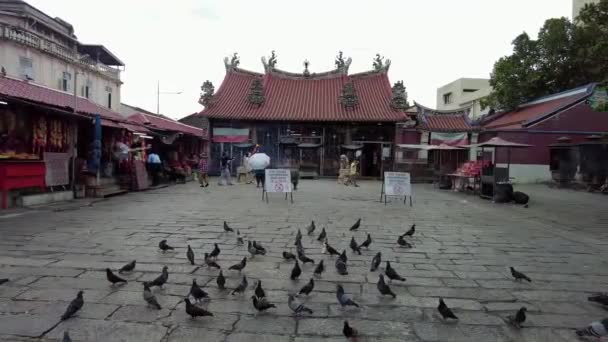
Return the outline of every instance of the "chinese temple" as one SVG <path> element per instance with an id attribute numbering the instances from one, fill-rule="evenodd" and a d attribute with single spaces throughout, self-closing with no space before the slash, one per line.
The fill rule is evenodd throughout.
<path id="1" fill-rule="evenodd" d="M 258 145 L 260 149 L 271 157 L 271 167 L 297 169 L 303 177 L 336 176 L 339 170 L 339 158 L 343 153 L 351 158 L 361 156 L 361 175 L 365 177 L 377 177 L 392 166 L 395 124 L 407 120 L 407 94 L 402 82 L 397 82 L 392 88 L 387 74 L 390 66 L 390 61 L 377 54 L 371 71 L 349 74 L 350 58 L 344 59 L 341 53 L 336 57 L 334 70 L 318 73 L 309 70 L 309 62 L 305 60 L 303 73 L 294 73 L 281 70 L 276 67 L 278 57 L 273 52 L 269 59 L 262 58 L 264 73 L 258 73 L 239 68 L 239 59 L 237 55 L 225 59 L 226 75 L 217 92 L 209 81 L 203 84 L 200 102 L 206 108 L 198 115 L 208 119 L 212 132 L 210 166 L 211 172 L 217 172 L 219 156 L 225 151 L 234 158 L 236 165 L 240 165 L 243 155 Z"/>

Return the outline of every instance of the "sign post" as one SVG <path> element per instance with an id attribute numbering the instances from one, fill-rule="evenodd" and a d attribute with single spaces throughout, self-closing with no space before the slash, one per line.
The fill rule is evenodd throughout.
<path id="1" fill-rule="evenodd" d="M 384 202 L 386 206 L 388 196 L 397 197 L 404 196 L 404 203 L 405 205 L 408 195 L 410 199 L 410 206 L 412 206 L 412 195 L 410 173 L 394 172 L 384 172 L 380 200 L 381 202 L 384 196 Z"/>
<path id="2" fill-rule="evenodd" d="M 286 169 L 265 169 L 265 180 L 263 190 L 262 198 L 264 201 L 264 195 L 267 203 L 268 203 L 268 193 L 285 193 L 285 200 L 289 199 L 287 198 L 289 193 L 291 197 L 291 203 L 293 203 L 293 195 L 290 170 Z"/>

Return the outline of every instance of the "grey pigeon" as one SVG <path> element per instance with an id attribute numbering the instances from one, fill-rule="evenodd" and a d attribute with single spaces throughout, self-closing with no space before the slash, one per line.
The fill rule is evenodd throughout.
<path id="1" fill-rule="evenodd" d="M 458 318 L 452 311 L 445 303 L 442 298 L 439 298 L 439 304 L 437 308 L 443 319 L 454 319 L 458 320 Z"/>
<path id="2" fill-rule="evenodd" d="M 262 297 L 263 298 L 259 298 L 256 296 L 252 296 L 251 299 L 252 299 L 254 308 L 259 312 L 262 312 L 271 308 L 276 308 L 276 305 L 268 302 L 266 298 Z"/>
<path id="3" fill-rule="evenodd" d="M 124 279 L 116 275 L 112 272 L 110 268 L 106 268 L 106 277 L 108 281 L 112 283 L 112 285 L 119 283 L 127 283 L 127 280 Z"/>
<path id="4" fill-rule="evenodd" d="M 224 276 L 223 275 L 222 271 L 220 269 L 220 272 L 216 279 L 216 283 L 217 283 L 219 289 L 224 290 L 225 288 L 226 280 Z"/>
<path id="5" fill-rule="evenodd" d="M 248 286 L 248 282 L 246 276 L 243 276 L 241 283 L 233 290 L 231 294 L 233 295 L 239 293 L 244 293 Z"/>
<path id="6" fill-rule="evenodd" d="M 260 280 L 258 280 L 258 282 L 254 292 L 255 294 L 258 298 L 262 298 L 266 297 L 265 291 L 263 290 L 262 285 L 262 281 Z"/>
<path id="7" fill-rule="evenodd" d="M 357 330 L 353 328 L 350 326 L 348 321 L 344 321 L 343 330 L 343 335 L 348 339 L 352 338 L 357 336 L 358 334 Z"/>
<path id="8" fill-rule="evenodd" d="M 406 280 L 406 279 L 400 276 L 392 267 L 389 261 L 386 262 L 386 267 L 385 272 L 386 276 L 391 280 L 407 281 Z"/>
<path id="9" fill-rule="evenodd" d="M 360 248 L 355 239 L 354 236 L 351 239 L 350 244 L 351 245 L 349 245 L 352 251 L 357 253 L 357 254 L 361 255 L 361 251 Z"/>
<path id="10" fill-rule="evenodd" d="M 285 251 L 283 251 L 282 255 L 284 259 L 289 260 L 295 260 L 296 258 L 296 257 L 293 253 Z"/>
<path id="11" fill-rule="evenodd" d="M 325 227 L 324 227 L 319 235 L 317 239 L 317 241 L 324 241 L 327 235 Z"/>
<path id="12" fill-rule="evenodd" d="M 412 248 L 412 245 L 408 242 L 407 242 L 405 238 L 405 234 L 404 234 L 398 237 L 397 243 L 402 247 L 408 248 Z"/>
<path id="13" fill-rule="evenodd" d="M 602 338 L 608 336 L 608 318 L 601 321 L 597 321 L 590 323 L 587 327 L 575 330 L 578 337 L 596 337 L 600 339 L 600 342 L 602 341 Z"/>
<path id="14" fill-rule="evenodd" d="M 243 237 L 240 234 L 240 232 L 237 228 L 237 244 L 239 245 L 243 245 L 244 243 Z"/>
<path id="15" fill-rule="evenodd" d="M 415 231 L 416 224 L 413 224 L 409 230 L 403 235 L 408 236 L 412 237 L 414 235 Z"/>
<path id="16" fill-rule="evenodd" d="M 253 246 L 251 241 L 248 241 L 248 251 L 251 255 L 251 259 L 252 258 L 256 255 L 264 255 L 265 253 L 265 251 L 262 251 L 258 249 Z"/>
<path id="17" fill-rule="evenodd" d="M 340 253 L 334 248 L 328 244 L 327 240 L 324 242 L 326 251 L 331 255 L 340 255 Z"/>
<path id="18" fill-rule="evenodd" d="M 359 248 L 364 247 L 367 249 L 368 249 L 372 242 L 371 234 L 367 233 L 367 237 L 365 241 L 359 246 Z"/>
<path id="19" fill-rule="evenodd" d="M 303 286 L 299 292 L 299 294 L 304 294 L 307 296 L 311 293 L 314 288 L 314 279 L 312 278 L 311 277 L 309 281 L 304 287 Z"/>
<path id="20" fill-rule="evenodd" d="M 601 304 L 605 306 L 608 306 L 608 293 L 598 293 L 588 297 L 588 301 L 595 302 Z"/>
<path id="21" fill-rule="evenodd" d="M 209 257 L 214 259 L 215 261 L 219 255 L 221 251 L 217 243 L 214 243 L 214 248 L 210 254 L 209 253 Z"/>
<path id="22" fill-rule="evenodd" d="M 379 292 L 383 295 L 389 295 L 393 297 L 394 298 L 396 298 L 396 295 L 392 291 L 389 286 L 385 283 L 384 278 L 384 277 L 381 273 L 379 276 L 379 279 L 377 283 L 377 288 Z"/>
<path id="23" fill-rule="evenodd" d="M 196 281 L 197 280 L 193 279 L 189 294 L 197 301 L 201 301 L 204 298 L 208 298 L 208 293 L 198 286 Z"/>
<path id="24" fill-rule="evenodd" d="M 144 283 L 143 297 L 146 302 L 150 305 L 154 307 L 159 310 L 161 310 L 161 307 L 153 293 L 151 291 L 149 287 Z"/>
<path id="25" fill-rule="evenodd" d="M 291 310 L 296 314 L 305 313 L 313 314 L 313 311 L 295 300 L 295 296 L 292 294 L 288 294 L 288 305 Z"/>
<path id="26" fill-rule="evenodd" d="M 77 294 L 76 298 L 75 298 L 71 301 L 63 315 L 61 317 L 61 321 L 63 321 L 71 317 L 75 314 L 82 308 L 84 304 L 83 295 L 83 291 L 79 291 Z"/>
<path id="27" fill-rule="evenodd" d="M 310 263 L 314 264 L 315 263 L 314 260 L 306 256 L 303 250 L 297 250 L 298 258 L 303 264 Z"/>
<path id="28" fill-rule="evenodd" d="M 174 248 L 168 245 L 166 239 L 159 241 L 159 249 L 165 252 L 168 250 L 174 250 Z"/>
<path id="29" fill-rule="evenodd" d="M 72 342 L 72 340 L 69 335 L 68 331 L 66 331 L 68 330 L 64 331 L 64 335 L 62 341 L 63 342 Z"/>
<path id="30" fill-rule="evenodd" d="M 525 307 L 521 307 L 516 313 L 515 315 L 511 315 L 507 317 L 507 322 L 519 329 L 521 326 L 526 320 L 526 314 L 527 308 Z"/>
<path id="31" fill-rule="evenodd" d="M 245 257 L 237 264 L 233 265 L 228 268 L 230 270 L 236 270 L 240 273 L 246 266 L 247 262 L 247 258 Z"/>
<path id="32" fill-rule="evenodd" d="M 304 251 L 304 248 L 302 244 L 301 240 L 297 240 L 295 244 L 297 252 L 298 251 Z"/>
<path id="33" fill-rule="evenodd" d="M 161 275 L 159 276 L 155 279 L 151 281 L 146 283 L 149 287 L 156 286 L 163 288 L 162 287 L 168 280 L 168 267 L 164 266 L 162 270 Z"/>
<path id="34" fill-rule="evenodd" d="M 511 275 L 512 275 L 514 279 L 519 281 L 522 280 L 526 280 L 531 283 L 531 279 L 529 277 L 522 273 L 516 270 L 512 267 L 510 267 Z"/>
<path id="35" fill-rule="evenodd" d="M 194 254 L 193 250 L 192 250 L 190 245 L 187 245 L 187 258 L 190 262 L 192 266 L 193 265 L 195 264 L 194 258 Z"/>
<path id="36" fill-rule="evenodd" d="M 381 252 L 378 252 L 373 258 L 371 262 L 371 264 L 370 271 L 373 272 L 377 270 L 381 263 L 382 259 Z"/>
<path id="37" fill-rule="evenodd" d="M 230 227 L 228 225 L 226 221 L 224 221 L 223 226 L 224 231 L 227 232 L 235 232 L 233 231 L 235 230 Z"/>
<path id="38" fill-rule="evenodd" d="M 221 269 L 221 266 L 214 261 L 210 258 L 209 257 L 208 253 L 204 253 L 204 260 L 205 264 L 209 267 L 218 268 L 216 269 Z"/>
<path id="39" fill-rule="evenodd" d="M 0 285 L 1 285 L 9 281 L 9 279 L 7 278 L 3 278 L 1 279 L 0 280 Z"/>
<path id="40" fill-rule="evenodd" d="M 264 255 L 266 254 L 266 249 L 258 242 L 254 240 L 252 244 L 253 247 L 257 250 L 258 250 L 259 254 Z"/>
<path id="41" fill-rule="evenodd" d="M 348 275 L 347 266 L 346 261 L 347 263 L 347 259 L 345 251 L 343 251 L 343 253 L 336 259 L 335 266 L 338 273 L 338 274 L 343 275 Z"/>
<path id="42" fill-rule="evenodd" d="M 361 218 L 359 218 L 356 222 L 350 229 L 350 231 L 354 231 L 358 229 L 360 226 L 361 222 Z"/>
<path id="43" fill-rule="evenodd" d="M 306 228 L 307 234 L 308 235 L 310 235 L 315 231 L 316 227 L 314 221 L 315 220 L 313 220 L 310 225 Z"/>
<path id="44" fill-rule="evenodd" d="M 351 306 L 360 307 L 360 306 L 346 295 L 343 287 L 339 284 L 337 284 L 337 290 L 336 294 L 338 301 L 342 307 L 347 306 Z"/>
<path id="45" fill-rule="evenodd" d="M 322 259 L 316 267 L 313 273 L 316 276 L 321 276 L 325 269 L 324 262 Z"/>
<path id="46" fill-rule="evenodd" d="M 301 230 L 300 232 L 299 228 L 296 234 L 294 246 L 295 245 L 297 246 L 300 242 L 301 244 L 302 235 Z"/>
<path id="47" fill-rule="evenodd" d="M 119 269 L 118 273 L 120 274 L 125 272 L 129 272 L 133 271 L 136 265 L 136 260 L 134 260 L 129 263 L 126 264 Z"/>
<path id="48" fill-rule="evenodd" d="M 193 319 L 197 317 L 212 316 L 214 315 L 210 312 L 191 303 L 189 299 L 185 297 L 184 301 L 186 306 L 186 313 L 191 316 L 192 320 Z"/>
<path id="49" fill-rule="evenodd" d="M 348 258 L 347 257 L 346 252 L 344 249 L 343 252 L 339 255 L 338 259 L 346 263 Z"/>
<path id="50" fill-rule="evenodd" d="M 291 272 L 290 277 L 291 280 L 295 280 L 300 276 L 302 272 L 298 262 L 296 259 L 295 263 L 294 267 L 293 267 Z"/>

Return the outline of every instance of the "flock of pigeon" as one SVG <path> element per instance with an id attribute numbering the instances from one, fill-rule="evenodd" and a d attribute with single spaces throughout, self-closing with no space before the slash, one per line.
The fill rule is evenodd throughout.
<path id="1" fill-rule="evenodd" d="M 186 313 L 193 318 L 214 315 L 210 312 L 195 304 L 210 298 L 208 294 L 193 279 L 189 294 L 184 300 Z M 302 242 L 302 232 L 298 229 L 295 239 L 296 255 L 286 251 L 282 252 L 283 259 L 295 262 L 290 274 L 290 280 L 296 280 L 303 274 L 299 262 L 315 264 L 314 260 L 306 256 Z M 340 252 L 328 243 L 326 231 L 324 227 L 316 240 L 323 243 L 323 253 L 338 257 L 334 260 L 336 272 L 341 275 L 347 275 L 348 271 L 346 250 Z M 161 273 L 157 278 L 143 283 L 143 298 L 150 307 L 160 310 L 161 306 L 151 290 L 152 287 L 162 287 L 169 279 L 168 267 L 164 266 Z M 377 290 L 381 295 L 396 298 L 395 294 L 385 280 L 385 276 L 391 281 L 407 281 L 391 265 L 387 260 L 384 273 L 378 275 Z M 314 312 L 297 300 L 297 296 L 303 294 L 308 296 L 313 290 L 315 285 L 314 278 L 310 278 L 309 282 L 301 288 L 298 294 L 288 294 L 288 307 L 297 315 Z M 220 265 L 216 262 L 221 250 L 216 242 L 211 253 L 204 253 L 204 262 L 208 267 L 220 269 L 215 283 L 220 290 L 226 290 L 226 281 Z M 251 298 L 253 306 L 259 313 L 277 307 L 268 301 L 260 279 Z M 586 327 L 575 331 L 578 336 L 592 336 L 597 337 L 608 336 L 608 318 L 601 321 L 592 323 Z M 83 291 L 79 291 L 76 298 L 71 302 L 61 317 L 62 322 L 74 315 L 84 306 Z M 360 305 L 347 295 L 342 285 L 336 284 L 336 295 L 338 302 L 342 307 L 349 306 L 360 307 Z M 526 307 L 522 307 L 513 315 L 507 316 L 505 321 L 519 329 L 526 320 Z M 443 319 L 457 321 L 458 318 L 445 302 L 443 298 L 439 298 L 437 310 Z M 359 245 L 352 236 L 349 246 L 353 253 L 361 254 L 361 248 L 369 249 L 373 241 L 369 232 L 365 241 Z M 248 241 L 247 248 L 252 260 L 256 255 L 266 255 L 267 251 L 258 241 Z M 412 237 L 417 230 L 414 223 L 409 230 L 397 238 L 397 245 L 406 248 L 413 248 L 407 239 Z M 231 291 L 232 295 L 245 293 L 249 286 L 247 277 L 243 275 L 241 282 Z M 108 268 L 106 270 L 107 279 L 112 285 L 128 282 Z M 345 320 L 342 331 L 346 338 L 356 337 L 360 333 Z M 608 307 L 608 293 L 600 293 L 589 297 L 590 301 L 596 302 Z M 382 254 L 378 251 L 371 261 L 370 271 L 374 272 L 379 268 L 382 261 Z M 532 281 L 529 277 L 510 266 L 511 274 L 516 281 Z M 240 273 L 247 265 L 247 256 L 238 263 L 227 268 Z M 136 261 L 134 260 L 119 269 L 118 274 L 131 272 L 136 268 Z M 326 268 L 322 259 L 316 266 L 313 273 L 314 277 L 320 277 Z M 195 266 L 195 254 L 189 244 L 187 250 L 187 258 L 191 264 Z M 159 249 L 164 252 L 175 249 L 167 244 L 167 239 L 159 242 Z M 306 229 L 307 235 L 312 236 L 316 228 L 314 221 Z M 236 235 L 238 245 L 244 245 L 244 240 L 237 228 Z M 225 221 L 222 228 L 228 233 L 235 232 Z M 361 218 L 349 230 L 356 231 L 361 225 Z M 63 342 L 71 341 L 66 330 Z M 190 296 L 194 299 L 195 303 L 190 302 Z"/>

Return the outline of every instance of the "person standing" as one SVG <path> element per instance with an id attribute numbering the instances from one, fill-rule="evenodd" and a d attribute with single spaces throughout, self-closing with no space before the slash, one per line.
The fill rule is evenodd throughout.
<path id="1" fill-rule="evenodd" d="M 350 167 L 349 180 L 348 182 L 354 186 L 356 187 L 360 187 L 359 186 L 356 181 L 356 179 L 358 175 L 359 161 L 358 159 L 354 159 L 351 164 Z"/>
<path id="2" fill-rule="evenodd" d="M 147 161 L 150 172 L 151 172 L 153 181 L 152 184 L 154 186 L 158 185 L 161 168 L 162 165 L 161 160 L 158 154 L 154 151 L 152 151 L 148 156 Z"/>
<path id="3" fill-rule="evenodd" d="M 234 158 L 228 157 L 227 152 L 223 152 L 220 161 L 220 178 L 218 182 L 218 185 L 224 185 L 225 182 L 228 185 L 233 185 L 232 183 L 230 171 L 230 164 L 233 159 Z"/>
<path id="4" fill-rule="evenodd" d="M 251 157 L 251 153 L 248 152 L 244 157 L 243 160 L 243 167 L 245 168 L 246 176 L 245 178 L 246 184 L 250 184 L 253 182 L 253 178 L 252 169 L 249 163 L 249 158 Z"/>
<path id="5" fill-rule="evenodd" d="M 198 175 L 200 186 L 201 187 L 207 187 L 209 186 L 208 177 L 208 162 L 206 156 L 203 154 L 201 154 L 200 157 L 197 167 L 198 167 Z"/>

